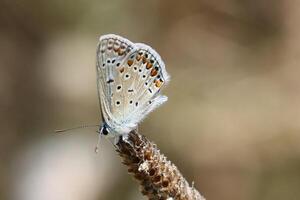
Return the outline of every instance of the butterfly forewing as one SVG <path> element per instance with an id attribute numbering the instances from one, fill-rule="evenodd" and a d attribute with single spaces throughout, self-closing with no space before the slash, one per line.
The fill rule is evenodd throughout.
<path id="1" fill-rule="evenodd" d="M 97 56 L 97 80 L 99 97 L 101 102 L 101 107 L 104 118 L 110 118 L 112 120 L 119 119 L 123 116 L 122 103 L 125 96 L 121 93 L 122 89 L 118 87 L 123 83 L 122 76 L 124 72 L 124 62 L 131 51 L 133 51 L 133 43 L 132 43 L 124 38 L 114 35 L 106 35 L 101 37 L 98 45 Z M 107 112 L 107 117 L 105 116 Z"/>

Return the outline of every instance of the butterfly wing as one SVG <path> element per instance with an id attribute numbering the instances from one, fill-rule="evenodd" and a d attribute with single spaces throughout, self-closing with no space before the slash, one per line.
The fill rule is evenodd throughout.
<path id="1" fill-rule="evenodd" d="M 98 94 L 101 106 L 102 116 L 107 124 L 113 128 L 120 123 L 123 116 L 123 113 L 121 104 L 124 98 L 122 91 L 119 87 L 122 83 L 122 76 L 124 72 L 124 63 L 128 56 L 134 49 L 134 44 L 128 40 L 122 37 L 111 34 L 100 36 L 100 40 L 97 49 L 97 62 L 96 60 Z"/>
<path id="2" fill-rule="evenodd" d="M 169 81 L 169 76 L 166 71 L 164 64 L 157 52 L 150 47 L 144 44 L 138 43 L 135 44 L 122 37 L 110 34 L 101 37 L 98 47 L 97 54 L 97 80 L 98 90 L 102 113 L 105 122 L 118 134 L 123 134 L 128 132 L 137 126 L 137 125 L 145 116 L 167 100 L 167 97 L 160 95 L 160 90 Z"/>
<path id="3" fill-rule="evenodd" d="M 129 123 L 137 124 L 146 117 L 146 115 L 152 111 L 167 100 L 167 97 L 160 95 L 161 88 L 169 82 L 169 76 L 165 69 L 165 66 L 158 53 L 153 49 L 149 46 L 141 43 L 135 43 L 136 50 L 131 53 L 128 57 L 129 61 L 126 61 L 132 65 L 125 69 L 127 69 L 126 73 L 130 75 L 131 80 L 125 83 L 125 87 L 123 87 L 127 89 L 126 102 L 127 106 L 124 112 L 124 122 Z"/>

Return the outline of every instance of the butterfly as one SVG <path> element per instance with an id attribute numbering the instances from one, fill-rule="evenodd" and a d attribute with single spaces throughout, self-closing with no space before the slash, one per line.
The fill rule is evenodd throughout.
<path id="1" fill-rule="evenodd" d="M 137 128 L 138 124 L 152 111 L 162 104 L 167 101 L 167 97 L 161 94 L 161 90 L 169 81 L 169 76 L 166 71 L 164 63 L 158 53 L 148 45 L 141 43 L 134 43 L 120 36 L 112 34 L 108 34 L 100 37 L 97 47 L 96 60 L 97 82 L 97 87 L 99 100 L 103 122 L 99 129 L 100 135 L 104 135 L 109 137 L 116 138 L 119 136 L 125 136 L 131 131 Z"/>

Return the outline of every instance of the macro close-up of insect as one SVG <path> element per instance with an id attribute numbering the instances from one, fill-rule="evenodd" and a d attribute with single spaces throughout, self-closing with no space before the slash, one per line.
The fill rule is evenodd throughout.
<path id="1" fill-rule="evenodd" d="M 196 0 L 176 1 L 172 0 L 156 1 L 105 0 L 89 1 L 78 0 L 26 1 L 0 0 L 0 121 L 1 125 L 0 144 L 0 200 L 208 200 L 219 199 L 226 200 L 239 199 L 243 200 L 300 199 L 300 154 L 300 90 L 299 67 L 300 31 L 299 24 L 300 3 L 296 1 L 271 1 L 252 0 L 238 1 Z"/>
<path id="2" fill-rule="evenodd" d="M 133 43 L 126 39 L 116 35 L 110 34 L 101 37 L 97 49 L 97 82 L 102 116 L 104 120 L 104 124 L 100 128 L 100 134 L 115 137 L 127 134 L 137 127 L 138 123 L 142 121 L 147 115 L 157 107 L 167 101 L 167 97 L 160 94 L 161 89 L 169 80 L 169 76 L 165 70 L 165 66 L 158 53 L 149 46 L 139 43 Z"/>
<path id="3" fill-rule="evenodd" d="M 162 88 L 169 80 L 169 76 L 166 71 L 165 66 L 158 53 L 149 46 L 141 43 L 133 43 L 123 37 L 111 34 L 101 36 L 97 49 L 96 65 L 97 75 L 97 86 L 101 109 L 101 113 L 103 120 L 102 125 L 99 126 L 99 139 L 103 136 L 113 138 L 119 154 L 123 159 L 123 163 L 128 166 L 129 170 L 140 183 L 142 188 L 142 193 L 152 199 L 204 199 L 194 188 L 190 186 L 177 169 L 166 157 L 159 152 L 155 145 L 142 136 L 137 131 L 138 125 L 149 113 L 162 104 L 167 101 L 167 97 L 160 94 Z M 98 145 L 95 150 L 98 152 Z"/>

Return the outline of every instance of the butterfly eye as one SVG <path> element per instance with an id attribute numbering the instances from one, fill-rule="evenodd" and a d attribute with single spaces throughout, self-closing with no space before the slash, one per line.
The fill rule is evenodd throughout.
<path id="1" fill-rule="evenodd" d="M 110 134 L 109 133 L 108 129 L 104 126 L 101 131 L 101 134 L 106 135 Z"/>

